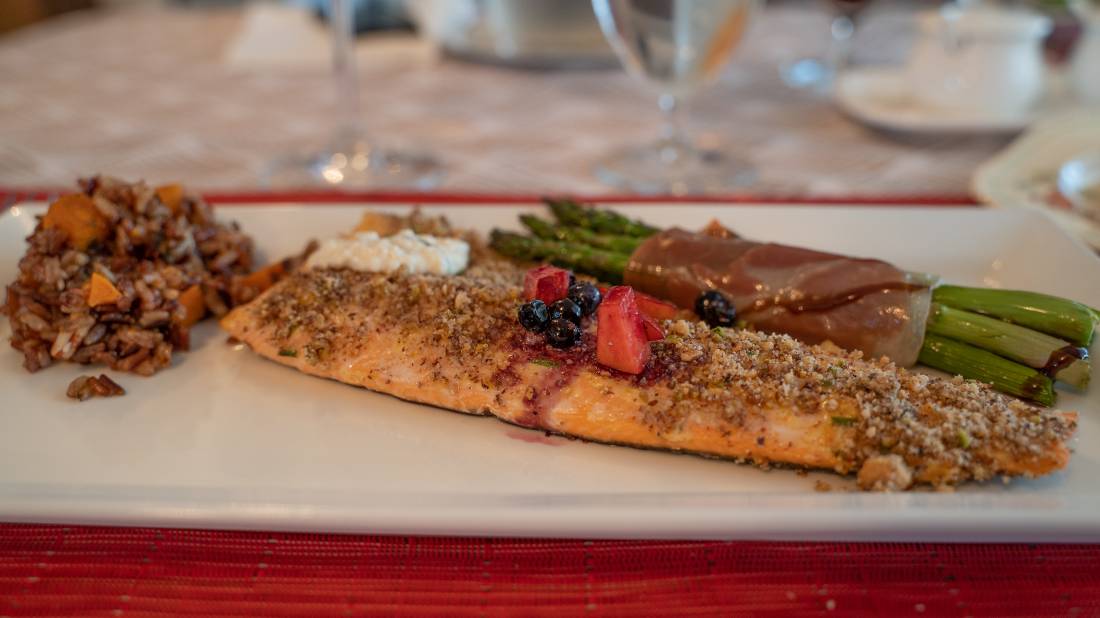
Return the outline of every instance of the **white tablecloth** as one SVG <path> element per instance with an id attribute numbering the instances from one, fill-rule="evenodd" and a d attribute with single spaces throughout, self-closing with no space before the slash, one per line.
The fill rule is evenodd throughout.
<path id="1" fill-rule="evenodd" d="M 322 143 L 332 131 L 335 97 L 328 72 L 319 68 L 241 67 L 225 60 L 243 27 L 240 9 L 138 7 L 69 15 L 0 39 L 0 187 L 67 186 L 77 177 L 98 171 L 157 182 L 177 179 L 202 189 L 256 189 L 260 172 L 271 157 Z M 614 147 L 651 138 L 657 131 L 658 115 L 652 95 L 620 71 L 529 72 L 426 57 L 414 44 L 406 57 L 389 41 L 386 53 L 360 65 L 364 119 L 374 134 L 387 143 L 430 149 L 448 164 L 445 191 L 605 193 L 590 171 L 595 160 Z M 825 48 L 827 21 L 817 10 L 781 8 L 765 11 L 720 81 L 693 101 L 691 125 L 709 138 L 725 140 L 755 162 L 768 180 L 799 193 L 816 195 L 965 193 L 973 168 L 1005 144 L 1004 138 L 900 142 L 846 120 L 826 99 L 787 89 L 778 77 L 778 62 Z M 882 14 L 870 20 L 860 39 L 860 56 L 882 62 L 902 58 L 906 44 L 905 21 Z"/>

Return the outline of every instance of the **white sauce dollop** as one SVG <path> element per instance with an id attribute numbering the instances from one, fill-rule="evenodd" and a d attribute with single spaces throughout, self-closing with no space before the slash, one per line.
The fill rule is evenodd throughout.
<path id="1" fill-rule="evenodd" d="M 350 238 L 327 239 L 320 246 L 307 260 L 306 268 L 333 267 L 343 267 L 372 272 L 392 272 L 404 267 L 407 272 L 452 275 L 458 274 L 466 268 L 469 258 L 469 244 L 462 240 L 417 234 L 407 228 L 392 236 L 380 237 L 376 232 L 361 232 Z"/>

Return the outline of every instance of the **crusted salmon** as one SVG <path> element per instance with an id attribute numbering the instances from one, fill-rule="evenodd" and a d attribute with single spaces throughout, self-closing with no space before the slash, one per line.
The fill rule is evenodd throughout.
<path id="1" fill-rule="evenodd" d="M 1064 468 L 1071 454 L 1067 443 L 1076 429 L 1076 413 L 1043 409 L 1001 394 L 978 382 L 931 377 L 829 346 L 810 346 L 785 335 L 710 328 L 700 322 L 670 319 L 662 323 L 667 338 L 652 343 L 652 358 L 641 375 L 628 375 L 596 364 L 593 325 L 572 350 L 556 350 L 517 323 L 523 272 L 508 263 L 476 263 L 461 276 L 364 273 L 343 268 L 303 270 L 285 278 L 249 304 L 236 308 L 221 321 L 224 329 L 262 356 L 298 370 L 406 399 L 471 414 L 490 415 L 515 425 L 606 443 L 679 451 L 767 465 L 778 464 L 855 474 L 865 489 L 904 489 L 913 484 L 949 485 L 999 476 L 1038 476 Z"/>

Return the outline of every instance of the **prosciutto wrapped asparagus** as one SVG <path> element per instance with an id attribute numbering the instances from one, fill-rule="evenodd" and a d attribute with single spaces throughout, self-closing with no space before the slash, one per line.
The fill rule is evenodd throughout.
<path id="1" fill-rule="evenodd" d="M 1100 312 L 1075 301 L 1029 292 L 936 285 L 934 276 L 908 272 L 886 262 L 745 239 L 714 223 L 702 232 L 658 229 L 611 211 L 584 207 L 568 200 L 547 201 L 557 223 L 551 223 L 529 214 L 520 218 L 533 237 L 495 229 L 491 246 L 502 254 L 521 259 L 548 261 L 614 283 L 622 281 L 639 290 L 700 313 L 704 296 L 717 294 L 736 311 L 737 323 L 764 331 L 789 334 L 809 343 L 828 341 L 873 358 L 886 357 L 903 367 L 919 363 L 984 382 L 1004 392 L 1051 406 L 1055 401 L 1055 380 L 1080 390 L 1087 387 L 1091 373 L 1087 349 L 1100 322 Z"/>

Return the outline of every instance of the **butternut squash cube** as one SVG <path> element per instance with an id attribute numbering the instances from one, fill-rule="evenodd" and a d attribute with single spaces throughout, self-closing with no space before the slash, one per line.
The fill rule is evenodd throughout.
<path id="1" fill-rule="evenodd" d="M 203 294 L 200 286 L 196 284 L 188 288 L 180 294 L 178 301 L 184 309 L 184 315 L 179 324 L 180 327 L 186 329 L 194 325 L 204 317 L 206 309 Z"/>
<path id="2" fill-rule="evenodd" d="M 163 185 L 156 188 L 155 192 L 160 201 L 171 210 L 173 214 L 177 214 L 183 198 L 183 186 L 177 183 Z"/>
<path id="3" fill-rule="evenodd" d="M 283 262 L 279 261 L 268 265 L 245 276 L 239 281 L 242 285 L 253 288 L 259 293 L 264 291 L 270 287 L 283 276 L 286 272 Z"/>
<path id="4" fill-rule="evenodd" d="M 93 273 L 90 280 L 88 299 L 87 301 L 89 306 L 94 307 L 116 303 L 121 296 L 121 292 L 104 276 L 99 273 Z"/>
<path id="5" fill-rule="evenodd" d="M 66 234 L 72 247 L 81 251 L 86 250 L 92 242 L 105 240 L 110 232 L 107 220 L 95 205 L 91 198 L 84 194 L 70 194 L 61 197 L 50 206 L 43 220 L 43 224 L 46 229 L 60 229 Z"/>

